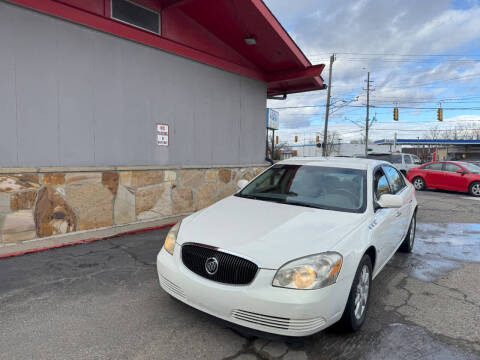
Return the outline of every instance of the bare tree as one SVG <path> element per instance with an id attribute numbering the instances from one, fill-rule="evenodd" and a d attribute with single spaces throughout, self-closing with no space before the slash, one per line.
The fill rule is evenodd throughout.
<path id="1" fill-rule="evenodd" d="M 434 140 L 441 138 L 441 131 L 438 126 L 433 126 L 435 127 L 430 128 L 427 134 L 426 135 L 427 138 Z"/>
<path id="2" fill-rule="evenodd" d="M 330 156 L 331 155 L 334 149 L 334 146 L 338 144 L 340 141 L 340 134 L 338 133 L 339 132 L 335 130 L 333 131 L 327 131 L 327 152 Z M 323 137 L 323 133 L 321 133 L 320 136 L 321 140 Z"/>

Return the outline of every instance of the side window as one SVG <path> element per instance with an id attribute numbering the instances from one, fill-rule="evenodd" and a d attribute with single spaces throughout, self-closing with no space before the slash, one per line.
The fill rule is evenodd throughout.
<path id="1" fill-rule="evenodd" d="M 396 164 L 394 163 L 401 164 L 402 162 L 402 155 L 398 154 L 393 154 L 391 158 L 391 163 Z"/>
<path id="2" fill-rule="evenodd" d="M 411 156 L 409 155 L 405 155 L 404 158 L 406 164 L 412 164 Z"/>
<path id="3" fill-rule="evenodd" d="M 400 174 L 397 170 L 389 166 L 384 166 L 383 168 L 390 184 L 393 195 L 399 192 L 405 187 L 405 183 L 402 176 Z"/>
<path id="4" fill-rule="evenodd" d="M 445 166 L 444 171 L 451 172 L 457 172 L 458 170 L 462 170 L 459 166 L 449 163 L 445 163 Z"/>
<path id="5" fill-rule="evenodd" d="M 388 182 L 386 177 L 383 171 L 379 170 L 375 173 L 374 178 L 374 189 L 376 200 L 378 200 L 382 194 L 390 194 L 390 190 Z"/>
<path id="6" fill-rule="evenodd" d="M 443 163 L 436 162 L 434 163 L 428 164 L 422 167 L 422 169 L 429 170 L 436 170 L 441 171 L 442 169 Z"/>

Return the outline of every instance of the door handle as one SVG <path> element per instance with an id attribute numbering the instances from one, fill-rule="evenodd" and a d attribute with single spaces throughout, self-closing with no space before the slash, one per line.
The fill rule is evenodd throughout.
<path id="1" fill-rule="evenodd" d="M 399 210 L 395 215 L 395 217 L 400 217 L 402 214 Z"/>

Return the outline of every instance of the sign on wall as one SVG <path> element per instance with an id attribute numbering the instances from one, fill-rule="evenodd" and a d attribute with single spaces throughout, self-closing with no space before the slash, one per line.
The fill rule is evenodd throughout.
<path id="1" fill-rule="evenodd" d="M 279 112 L 269 108 L 267 108 L 266 119 L 266 125 L 267 129 L 278 130 L 279 126 Z"/>
<path id="2" fill-rule="evenodd" d="M 162 124 L 158 123 L 156 126 L 157 141 L 157 145 L 160 146 L 168 146 L 169 144 L 169 125 L 167 124 Z"/>

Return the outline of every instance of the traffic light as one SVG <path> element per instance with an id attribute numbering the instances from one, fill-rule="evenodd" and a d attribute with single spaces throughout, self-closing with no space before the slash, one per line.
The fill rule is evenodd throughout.
<path id="1" fill-rule="evenodd" d="M 295 143 L 299 142 L 298 141 L 298 137 L 296 134 L 294 139 Z"/>
<path id="2" fill-rule="evenodd" d="M 443 121 L 443 110 L 444 109 L 440 108 L 438 109 L 437 110 L 437 120 L 439 121 Z"/>
<path id="3" fill-rule="evenodd" d="M 394 121 L 398 121 L 399 119 L 399 112 L 397 107 L 395 107 L 393 113 L 393 119 Z"/>
<path id="4" fill-rule="evenodd" d="M 278 146 L 279 140 L 279 136 L 276 136 L 275 142 Z"/>

